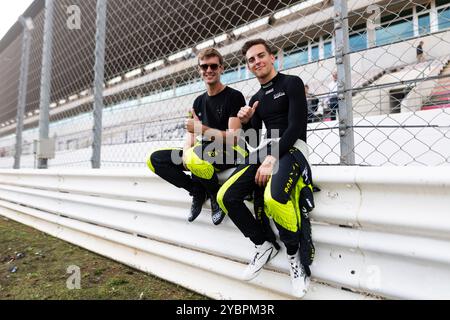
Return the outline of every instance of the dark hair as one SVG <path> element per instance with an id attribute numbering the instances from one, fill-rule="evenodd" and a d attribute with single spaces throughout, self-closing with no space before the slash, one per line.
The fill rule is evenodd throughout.
<path id="1" fill-rule="evenodd" d="M 263 45 L 269 54 L 273 54 L 273 50 L 272 49 L 267 42 L 263 39 L 254 39 L 256 40 L 251 40 L 245 43 L 242 49 L 242 55 L 245 56 L 250 48 L 256 45 Z"/>
<path id="2" fill-rule="evenodd" d="M 207 48 L 200 51 L 200 53 L 198 55 L 198 59 L 199 61 L 205 59 L 205 58 L 218 57 L 220 65 L 223 65 L 224 63 L 224 59 L 220 52 L 217 50 L 213 48 Z"/>

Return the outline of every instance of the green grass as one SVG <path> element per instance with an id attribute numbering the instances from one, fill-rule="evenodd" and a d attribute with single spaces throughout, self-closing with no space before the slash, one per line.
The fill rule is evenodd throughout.
<path id="1" fill-rule="evenodd" d="M 104 299 L 145 300 L 202 300 L 206 298 L 181 287 L 136 270 L 55 238 L 33 229 L 4 218 L 0 216 L 0 300 L 77 300 L 81 299 L 94 300 Z M 66 283 L 70 276 L 67 272 L 68 266 L 78 266 L 81 270 L 81 290 L 68 290 Z M 25 257 L 11 261 L 19 253 L 23 253 Z M 11 272 L 12 267 L 17 267 L 17 273 Z"/>

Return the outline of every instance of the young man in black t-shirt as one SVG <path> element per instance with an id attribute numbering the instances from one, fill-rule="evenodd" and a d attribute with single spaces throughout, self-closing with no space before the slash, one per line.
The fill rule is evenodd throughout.
<path id="1" fill-rule="evenodd" d="M 183 148 L 166 149 L 153 152 L 150 156 L 147 164 L 152 171 L 177 187 L 186 189 L 193 197 L 193 201 L 188 221 L 193 222 L 201 212 L 202 206 L 208 195 L 211 200 L 212 220 L 215 225 L 219 225 L 225 217 L 216 200 L 216 196 L 220 186 L 218 181 L 217 172 L 234 167 L 238 158 L 246 156 L 245 151 L 231 145 L 230 149 L 212 142 L 219 137 L 233 145 L 234 137 L 241 128 L 241 123 L 237 115 L 239 111 L 246 103 L 242 93 L 224 85 L 220 82 L 220 77 L 224 70 L 224 61 L 222 56 L 216 49 L 210 48 L 200 52 L 198 56 L 198 70 L 208 90 L 194 101 L 190 119 L 187 119 L 185 125 L 187 132 L 186 140 Z M 228 162 L 224 158 L 227 154 L 227 150 L 233 150 L 232 162 Z M 174 159 L 182 159 L 179 164 L 175 163 Z M 191 171 L 192 175 L 187 175 L 186 170 Z"/>
<path id="2" fill-rule="evenodd" d="M 274 67 L 275 58 L 266 42 L 262 38 L 245 43 L 243 51 L 249 69 L 261 83 L 261 88 L 250 101 L 250 106 L 242 108 L 238 115 L 245 127 L 251 127 L 259 132 L 264 122 L 267 130 L 266 136 L 255 151 L 250 154 L 246 163 L 238 167 L 235 172 L 221 188 L 218 194 L 218 201 L 223 211 L 226 212 L 242 233 L 254 243 L 256 251 L 242 278 L 249 281 L 258 276 L 264 265 L 277 255 L 279 247 L 269 232 L 265 232 L 257 218 L 253 216 L 244 203 L 244 198 L 258 187 L 264 189 L 264 202 L 265 214 L 274 221 L 282 241 L 286 247 L 292 284 L 292 294 L 297 297 L 303 297 L 308 290 L 310 272 L 309 267 L 313 261 L 315 251 L 312 241 L 309 220 L 309 213 L 314 207 L 311 171 L 308 161 L 309 150 L 306 144 L 307 134 L 307 103 L 304 85 L 299 77 L 277 73 Z M 256 153 L 256 160 L 252 157 Z"/>

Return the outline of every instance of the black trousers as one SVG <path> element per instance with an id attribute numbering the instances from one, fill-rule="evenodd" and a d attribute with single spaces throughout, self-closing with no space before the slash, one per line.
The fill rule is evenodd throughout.
<path id="1" fill-rule="evenodd" d="M 309 166 L 299 150 L 293 148 L 278 161 L 278 170 L 274 173 L 265 189 L 256 192 L 263 193 L 263 198 L 265 215 L 273 219 L 280 235 L 280 239 L 285 245 L 290 256 L 298 253 L 300 243 L 302 214 L 300 196 L 304 188 L 310 188 L 312 193 L 312 181 L 310 181 L 311 174 Z M 266 241 L 274 241 L 273 236 L 265 227 L 267 223 L 261 223 L 262 219 L 254 216 L 244 203 L 244 198 L 258 188 L 255 183 L 255 178 L 259 165 L 245 164 L 239 166 L 231 177 L 220 189 L 217 198 L 222 210 L 228 214 L 230 218 L 240 231 L 256 245 L 260 245 Z M 305 178 L 302 174 L 307 166 L 309 170 Z M 262 213 L 255 210 L 257 215 Z"/>
<path id="2" fill-rule="evenodd" d="M 226 159 L 227 152 L 222 148 L 209 148 L 214 145 L 205 142 L 196 144 L 194 147 L 188 150 L 186 156 L 181 148 L 163 149 L 154 151 L 150 156 L 147 162 L 148 167 L 156 174 L 176 187 L 185 189 L 191 194 L 196 190 L 203 189 L 207 191 L 210 195 L 215 197 L 220 187 L 217 173 L 227 169 L 236 167 L 236 163 L 237 159 L 245 160 L 245 154 L 241 154 L 233 150 L 231 159 Z M 185 156 L 187 168 L 181 163 L 182 156 Z M 193 175 L 187 174 L 189 170 Z"/>
<path id="3" fill-rule="evenodd" d="M 193 189 L 193 185 L 195 182 L 195 176 L 188 175 L 186 169 L 183 164 L 175 164 L 172 159 L 182 159 L 183 153 L 183 149 L 179 148 L 175 148 L 171 149 L 163 149 L 154 151 L 147 160 L 147 164 L 151 171 L 178 188 L 182 188 L 192 194 Z M 197 185 L 201 184 L 198 180 Z"/>
<path id="4" fill-rule="evenodd" d="M 329 110 L 329 114 L 330 118 L 332 121 L 337 120 L 337 116 L 339 111 L 339 102 L 338 97 L 331 97 L 328 106 Z"/>

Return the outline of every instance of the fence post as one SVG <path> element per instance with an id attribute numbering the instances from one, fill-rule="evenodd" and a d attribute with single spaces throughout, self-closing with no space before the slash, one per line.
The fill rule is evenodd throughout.
<path id="1" fill-rule="evenodd" d="M 351 165 L 355 164 L 354 136 L 353 121 L 352 90 L 351 71 L 349 50 L 348 13 L 347 0 L 334 0 L 334 7 L 335 15 L 334 20 L 335 26 L 336 60 L 338 80 L 338 86 L 339 114 L 339 131 L 340 139 L 341 159 L 340 161 L 341 165 Z"/>
<path id="2" fill-rule="evenodd" d="M 97 0 L 97 5 L 96 10 L 97 14 L 96 27 L 96 37 L 95 60 L 94 98 L 94 111 L 93 118 L 94 116 L 92 155 L 91 163 L 93 169 L 99 169 L 101 165 L 102 128 L 103 102 L 104 69 L 105 61 L 105 47 L 106 27 L 107 5 L 107 0 Z"/>
<path id="3" fill-rule="evenodd" d="M 30 52 L 31 32 L 34 28 L 32 19 L 21 16 L 19 19 L 19 21 L 23 27 L 22 52 L 21 57 L 20 77 L 19 82 L 18 103 L 17 110 L 16 133 L 16 142 L 14 162 L 14 169 L 20 169 L 21 164 L 20 164 L 22 152 L 22 138 L 24 122 L 24 115 L 26 106 L 27 88 L 29 64 Z"/>
<path id="4" fill-rule="evenodd" d="M 41 143 L 49 138 L 49 111 L 51 88 L 52 51 L 53 40 L 54 8 L 54 0 L 45 0 L 45 19 L 43 41 L 42 67 L 41 72 L 40 102 L 39 138 L 39 143 Z M 38 158 L 38 169 L 48 169 L 48 159 L 42 158 Z"/>

